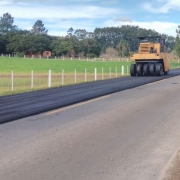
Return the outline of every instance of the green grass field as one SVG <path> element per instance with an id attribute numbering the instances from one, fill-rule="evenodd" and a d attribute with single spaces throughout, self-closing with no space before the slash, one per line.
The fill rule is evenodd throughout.
<path id="1" fill-rule="evenodd" d="M 75 83 L 75 68 L 76 70 L 76 83 L 81 83 L 85 82 L 85 68 L 86 70 L 86 81 L 94 81 L 94 69 L 97 68 L 97 80 L 112 78 L 121 76 L 121 70 L 124 65 L 124 72 L 126 76 L 129 72 L 130 62 L 117 62 L 112 61 L 108 62 L 99 61 L 95 62 L 93 61 L 89 61 L 69 60 L 71 59 L 63 60 L 56 60 L 48 59 L 50 60 L 40 59 L 29 59 L 9 57 L 0 57 L 0 95 L 15 93 L 29 91 L 31 90 L 31 71 L 33 70 L 34 75 L 33 84 L 33 90 L 47 88 L 48 80 L 48 71 L 51 70 L 52 72 L 52 87 L 62 86 L 62 69 L 64 72 L 64 80 L 63 85 L 69 85 Z M 11 74 L 12 70 L 14 74 L 13 85 L 13 93 L 12 90 L 12 83 Z"/>
<path id="2" fill-rule="evenodd" d="M 30 59 L 18 58 L 10 57 L 12 58 L 4 57 L 0 57 L 0 95 L 2 95 L 30 91 L 39 89 L 43 89 L 48 87 L 48 71 L 51 70 L 52 72 L 52 87 L 58 87 L 58 86 L 74 84 L 75 82 L 75 68 L 76 70 L 76 83 L 81 83 L 85 82 L 85 68 L 86 70 L 86 81 L 94 81 L 94 68 L 97 68 L 97 80 L 99 80 L 111 78 L 120 77 L 121 75 L 122 66 L 124 66 L 124 71 L 125 75 L 128 75 L 131 62 L 121 61 L 108 61 L 110 62 L 104 61 L 84 61 L 65 59 L 67 60 L 58 60 L 48 59 L 50 60 L 42 59 Z M 179 64 L 178 61 L 173 61 L 171 64 L 171 68 L 175 68 L 180 66 L 180 62 Z M 33 89 L 31 89 L 31 72 L 33 69 Z M 12 86 L 11 71 L 15 72 L 14 73 L 13 86 L 13 92 L 12 90 Z M 62 69 L 64 72 L 64 81 L 62 85 Z"/>
<path id="3" fill-rule="evenodd" d="M 119 67 L 123 66 L 127 67 L 127 65 L 130 65 L 130 62 L 103 62 L 86 61 L 70 60 L 56 60 L 34 59 L 14 58 L 0 57 L 0 74 L 7 73 L 11 72 L 13 70 L 14 72 L 23 73 L 28 73 L 32 70 L 35 72 L 40 73 L 44 73 L 48 71 L 50 68 L 54 73 L 61 72 L 64 68 L 65 72 L 70 73 L 74 72 L 75 68 L 78 72 L 84 73 L 86 67 L 87 71 L 87 72 L 92 73 L 94 72 L 94 68 L 97 68 L 97 71 L 102 71 L 102 66 L 104 69 L 104 73 L 109 72 L 109 68 L 115 69 L 115 67 Z"/>

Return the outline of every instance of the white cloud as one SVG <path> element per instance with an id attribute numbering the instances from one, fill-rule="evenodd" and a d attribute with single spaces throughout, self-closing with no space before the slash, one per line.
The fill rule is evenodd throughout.
<path id="1" fill-rule="evenodd" d="M 0 12 L 3 14 L 7 12 L 8 9 L 8 11 L 12 16 L 16 18 L 35 19 L 61 19 L 67 18 L 65 19 L 73 18 L 71 19 L 78 18 L 102 18 L 114 15 L 114 14 L 118 14 L 120 12 L 116 9 L 112 8 L 106 8 L 95 6 L 68 6 L 70 7 L 64 6 L 24 6 L 16 5 L 12 6 L 8 5 L 9 6 L 0 6 Z"/>
<path id="2" fill-rule="evenodd" d="M 6 3 L 3 3 L 8 1 L 8 4 L 14 4 L 18 3 L 23 4 L 30 4 L 37 3 L 35 4 L 45 3 L 61 3 L 63 2 L 64 4 L 64 0 L 4 0 L 0 0 L 1 1 L 0 4 L 4 4 Z M 108 3 L 109 5 L 109 3 L 113 4 L 118 2 L 118 0 L 66 0 L 66 2 L 77 3 L 102 3 L 100 4 L 104 3 Z"/>
<path id="3" fill-rule="evenodd" d="M 112 20 L 111 21 L 107 21 L 105 25 L 108 26 L 118 26 L 125 25 L 138 26 L 142 28 L 155 30 L 156 31 L 160 33 L 168 34 L 169 35 L 176 36 L 176 30 L 179 24 L 178 23 L 164 22 L 157 21 L 149 22 L 140 22 L 136 21 L 128 22 L 129 23 L 125 22 L 119 22 L 119 23 Z"/>
<path id="4" fill-rule="evenodd" d="M 48 29 L 48 34 L 51 35 L 63 36 L 67 34 L 67 30 L 71 27 L 73 27 L 74 31 L 77 29 L 85 29 L 90 32 L 95 31 L 93 30 L 97 27 L 96 26 L 93 22 L 93 20 L 87 20 L 75 21 L 71 19 L 66 21 L 62 21 L 61 19 L 57 20 L 51 19 L 47 19 L 49 20 L 45 22 L 43 21 L 45 28 Z M 15 24 L 17 24 L 20 29 L 22 29 L 31 30 L 33 25 L 34 25 L 35 21 L 33 23 L 32 21 L 18 20 L 15 19 L 14 25 Z"/>
<path id="5" fill-rule="evenodd" d="M 167 13 L 171 10 L 179 10 L 180 12 L 180 1 L 178 0 L 157 0 L 154 2 L 155 1 L 144 3 L 143 5 L 143 9 L 144 7 L 146 11 L 147 10 L 152 13 Z"/>
<path id="6" fill-rule="evenodd" d="M 18 26 L 21 29 L 25 29 L 30 30 L 34 24 L 36 20 L 40 19 L 41 20 L 42 20 L 45 26 L 49 31 L 48 35 L 49 34 L 56 35 L 64 35 L 69 28 L 72 27 L 75 29 L 85 29 L 88 31 L 92 31 L 96 28 L 97 24 L 93 22 L 97 19 L 102 18 L 107 18 L 111 16 L 116 16 L 120 14 L 119 9 L 111 8 L 107 7 L 91 6 L 86 5 L 86 6 L 79 5 L 67 6 L 63 5 L 59 6 L 51 5 L 50 6 L 44 5 L 38 6 L 40 5 L 33 5 L 29 6 L 21 4 L 11 4 L 9 5 L 4 5 L 0 6 L 0 12 L 3 14 L 7 12 L 11 14 L 14 19 L 14 24 Z"/>
<path id="7" fill-rule="evenodd" d="M 118 17 L 120 18 L 115 18 L 114 21 L 123 22 L 132 22 L 132 19 L 128 17 Z"/>
<path id="8" fill-rule="evenodd" d="M 1 0 L 0 3 L 0 7 L 2 5 L 6 5 L 11 4 L 8 0 Z"/>

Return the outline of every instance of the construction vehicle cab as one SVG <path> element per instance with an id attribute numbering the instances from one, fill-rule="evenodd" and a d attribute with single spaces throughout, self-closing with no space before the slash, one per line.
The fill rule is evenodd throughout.
<path id="1" fill-rule="evenodd" d="M 161 76 L 168 73 L 170 69 L 170 65 L 167 56 L 165 43 L 165 39 L 164 39 L 159 36 L 149 36 L 145 37 L 138 37 L 139 41 L 139 48 L 138 53 L 137 53 L 130 55 L 130 60 L 132 60 L 132 63 L 130 68 L 130 72 L 131 76 Z"/>

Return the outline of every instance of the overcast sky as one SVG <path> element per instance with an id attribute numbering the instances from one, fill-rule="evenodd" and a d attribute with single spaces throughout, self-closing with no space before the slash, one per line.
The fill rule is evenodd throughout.
<path id="1" fill-rule="evenodd" d="M 72 26 L 74 30 L 77 29 L 85 29 L 88 31 L 93 31 L 97 27 L 99 28 L 126 25 L 138 25 L 141 27 L 149 29 L 153 29 L 161 33 L 165 33 L 171 35 L 176 36 L 175 30 L 180 24 L 180 0 L 113 0 L 0 0 L 0 8 L 1 16 L 7 12 L 11 14 L 14 19 L 14 24 L 18 26 L 21 29 L 25 29 L 30 30 L 34 24 L 38 20 L 42 20 L 45 26 L 48 30 L 48 35 L 58 35 L 56 36 L 66 35 L 67 30 Z"/>

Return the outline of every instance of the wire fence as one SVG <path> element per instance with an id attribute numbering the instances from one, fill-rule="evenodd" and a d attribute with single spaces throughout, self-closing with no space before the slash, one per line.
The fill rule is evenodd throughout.
<path id="1" fill-rule="evenodd" d="M 1 74 L 0 75 L 0 95 L 29 91 L 48 88 L 64 86 L 88 82 L 101 80 L 115 78 L 122 76 L 128 76 L 129 74 L 129 65 L 126 66 L 117 67 L 113 67 L 115 68 L 109 67 L 109 72 L 105 71 L 105 68 L 102 67 L 101 70 L 97 68 L 94 68 L 94 73 L 90 72 L 85 68 L 83 73 L 78 71 L 77 69 L 74 69 L 74 72 L 69 73 L 64 69 L 63 68 L 61 72 L 54 72 L 50 70 L 46 73 L 38 73 L 32 70 L 31 72 L 27 73 L 17 73 L 14 71 L 9 72 L 11 73 Z"/>
<path id="2" fill-rule="evenodd" d="M 110 61 L 123 61 L 128 62 L 130 61 L 129 57 L 124 57 L 114 56 L 114 55 L 106 57 L 107 56 L 97 57 L 92 58 L 88 57 L 80 57 L 82 56 L 77 57 L 73 57 L 59 56 L 45 56 L 47 57 L 39 55 L 38 56 L 34 55 L 29 55 L 31 56 L 24 55 L 23 57 L 19 57 L 19 58 L 30 59 L 39 59 L 56 60 L 71 60 L 88 61 L 103 61 L 101 62 Z M 11 54 L 1 54 L 0 57 L 7 57 L 11 58 L 15 57 L 18 58 L 18 56 Z"/>

